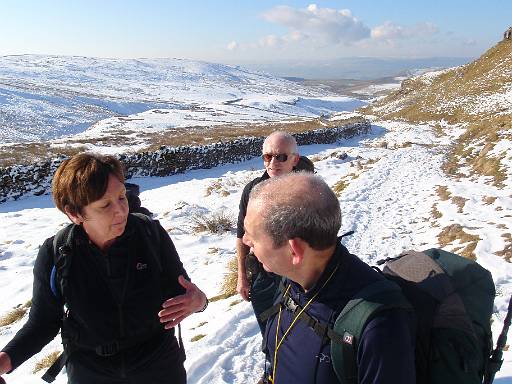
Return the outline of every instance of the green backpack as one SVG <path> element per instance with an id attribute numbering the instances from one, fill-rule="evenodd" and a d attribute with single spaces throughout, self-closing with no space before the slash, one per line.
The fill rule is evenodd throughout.
<path id="1" fill-rule="evenodd" d="M 391 281 L 397 284 L 413 308 L 417 318 L 416 347 L 416 367 L 417 383 L 426 384 L 473 384 L 482 383 L 484 376 L 489 376 L 489 358 L 492 350 L 491 319 L 495 294 L 495 289 L 491 273 L 473 261 L 442 250 L 431 249 L 423 252 L 408 251 L 395 258 L 386 259 L 380 263 L 384 265 L 382 273 L 388 280 L 367 287 L 345 306 L 337 318 L 331 333 L 331 352 L 334 369 L 342 384 L 357 383 L 357 369 L 355 359 L 359 342 L 366 323 L 379 311 L 392 307 L 403 307 L 403 303 L 397 294 L 395 284 L 385 284 Z"/>

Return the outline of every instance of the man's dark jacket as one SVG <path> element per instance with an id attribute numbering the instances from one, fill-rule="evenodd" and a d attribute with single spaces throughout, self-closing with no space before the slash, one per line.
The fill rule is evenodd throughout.
<path id="1" fill-rule="evenodd" d="M 357 355 L 358 375 L 358 384 L 414 384 L 415 380 L 413 323 L 409 313 L 402 310 L 395 309 L 382 312 L 368 323 L 363 332 Z M 333 256 L 314 287 L 306 293 L 297 283 L 287 280 L 285 286 L 290 285 L 291 297 L 302 307 L 316 294 L 331 274 L 336 269 L 332 277 L 311 304 L 307 307 L 306 312 L 321 323 L 333 325 L 339 312 L 361 289 L 375 281 L 383 279 L 381 275 L 355 256 L 350 254 L 343 245 L 338 244 Z M 329 338 L 323 341 L 313 329 L 308 327 L 304 321 L 298 320 L 291 329 L 277 351 L 277 358 L 275 383 L 284 384 L 330 384 L 339 383 L 332 366 Z M 273 368 L 278 313 L 268 320 L 265 336 L 265 340 L 271 360 L 267 367 L 271 374 Z M 290 325 L 295 315 L 285 307 L 282 311 L 278 335 L 279 342 Z"/>

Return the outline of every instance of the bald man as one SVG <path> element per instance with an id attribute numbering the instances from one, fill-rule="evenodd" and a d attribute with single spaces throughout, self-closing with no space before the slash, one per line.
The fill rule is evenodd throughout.
<path id="1" fill-rule="evenodd" d="M 269 135 L 265 140 L 263 144 L 262 157 L 265 170 L 263 175 L 253 180 L 246 185 L 243 191 L 240 202 L 237 229 L 237 240 L 236 244 L 238 272 L 237 285 L 237 291 L 245 301 L 250 299 L 262 334 L 265 328 L 265 322 L 259 318 L 260 314 L 273 305 L 274 295 L 279 284 L 280 278 L 274 274 L 264 270 L 260 263 L 255 269 L 258 271 L 249 282 L 246 272 L 246 258 L 249 252 L 249 248 L 242 241 L 244 233 L 244 222 L 250 193 L 253 187 L 264 180 L 292 172 L 299 161 L 300 157 L 298 152 L 296 140 L 290 134 L 280 131 L 276 131 Z"/>
<path id="2" fill-rule="evenodd" d="M 331 357 L 330 340 L 317 333 L 310 320 L 329 326 L 349 301 L 364 288 L 385 278 L 348 251 L 336 238 L 341 225 L 341 212 L 337 197 L 320 177 L 304 173 L 294 173 L 266 180 L 254 187 L 251 193 L 244 224 L 245 230 L 243 241 L 253 252 L 266 270 L 286 277 L 281 300 L 275 312 L 268 320 L 264 337 L 268 362 L 267 371 L 262 383 L 299 384 L 324 384 L 339 383 L 333 368 Z M 389 308 L 380 312 L 369 320 L 363 331 L 358 347 L 354 370 L 357 374 L 357 384 L 409 384 L 415 382 L 414 344 L 410 312 L 400 308 Z"/>

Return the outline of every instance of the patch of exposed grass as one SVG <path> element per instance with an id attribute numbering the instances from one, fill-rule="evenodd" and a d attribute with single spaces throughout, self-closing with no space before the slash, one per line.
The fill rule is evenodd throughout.
<path id="1" fill-rule="evenodd" d="M 434 219 L 438 219 L 442 217 L 443 216 L 441 212 L 437 209 L 437 203 L 436 203 L 432 206 L 431 213 L 431 214 Z"/>
<path id="2" fill-rule="evenodd" d="M 475 242 L 469 243 L 463 250 L 459 252 L 459 255 L 472 260 L 476 260 L 476 255 L 474 252 L 475 249 L 478 243 L 477 241 Z"/>
<path id="3" fill-rule="evenodd" d="M 476 260 L 476 255 L 474 254 L 474 250 L 479 241 L 481 240 L 479 236 L 466 233 L 461 225 L 457 224 L 453 224 L 446 227 L 442 230 L 438 236 L 438 242 L 441 248 L 443 248 L 452 243 L 458 240 L 462 244 L 469 243 L 460 254 L 460 255 L 473 260 Z"/>
<path id="4" fill-rule="evenodd" d="M 236 255 L 230 259 L 227 264 L 226 271 L 221 287 L 221 292 L 223 295 L 232 296 L 237 293 L 236 289 L 238 276 L 238 270 L 237 257 Z"/>
<path id="5" fill-rule="evenodd" d="M 205 321 L 204 322 L 200 322 L 196 327 L 191 328 L 191 330 L 194 330 L 203 326 L 204 325 L 205 325 L 209 322 Z"/>
<path id="6" fill-rule="evenodd" d="M 446 186 L 437 185 L 437 195 L 439 196 L 440 200 L 445 201 L 449 199 L 451 194 L 448 190 L 448 187 Z"/>
<path id="7" fill-rule="evenodd" d="M 244 300 L 240 299 L 237 299 L 235 300 L 229 304 L 230 307 L 234 306 L 242 302 Z"/>
<path id="8" fill-rule="evenodd" d="M 207 335 L 203 334 L 199 334 L 195 336 L 190 339 L 191 342 L 195 342 L 205 337 Z"/>
<path id="9" fill-rule="evenodd" d="M 310 159 L 313 163 L 324 160 L 325 159 L 327 158 L 324 156 L 316 155 L 314 155 L 310 157 Z"/>
<path id="10" fill-rule="evenodd" d="M 482 200 L 486 205 L 490 205 L 494 203 L 496 201 L 497 197 L 493 196 L 486 196 L 482 198 Z"/>
<path id="11" fill-rule="evenodd" d="M 236 294 L 236 290 L 235 293 L 223 293 L 212 297 L 208 299 L 210 303 L 211 302 L 214 302 L 222 300 L 224 300 L 233 296 Z"/>
<path id="12" fill-rule="evenodd" d="M 218 178 L 218 180 L 211 182 L 208 186 L 205 193 L 205 196 L 209 196 L 213 193 L 216 193 L 223 197 L 229 196 L 230 192 L 227 190 L 225 188 L 222 184 L 222 180 Z"/>
<path id="13" fill-rule="evenodd" d="M 458 208 L 458 213 L 463 213 L 463 211 L 466 201 L 470 200 L 459 196 L 453 196 L 451 199 L 452 203 L 456 205 Z"/>
<path id="14" fill-rule="evenodd" d="M 338 198 L 339 197 L 340 197 L 345 189 L 347 188 L 349 184 L 346 180 L 342 179 L 341 179 L 333 185 L 332 189 Z"/>
<path id="15" fill-rule="evenodd" d="M 496 255 L 504 258 L 507 262 L 511 262 L 512 260 L 512 236 L 510 233 L 506 233 L 501 236 L 505 238 L 506 243 L 504 249 L 495 253 Z"/>
<path id="16" fill-rule="evenodd" d="M 32 302 L 30 300 L 25 303 L 26 304 L 20 305 L 18 306 L 7 313 L 0 318 L 0 327 L 6 326 L 14 323 L 22 319 L 25 315 L 31 306 Z"/>
<path id="17" fill-rule="evenodd" d="M 204 232 L 208 232 L 216 234 L 232 231 L 234 227 L 235 223 L 234 219 L 226 210 L 220 210 L 209 214 L 196 214 L 191 217 L 191 219 L 193 226 L 192 228 L 195 233 Z"/>
<path id="18" fill-rule="evenodd" d="M 34 374 L 42 370 L 48 369 L 48 368 L 52 366 L 62 352 L 60 351 L 55 351 L 50 353 L 37 362 L 36 363 L 34 368 L 33 371 Z"/>

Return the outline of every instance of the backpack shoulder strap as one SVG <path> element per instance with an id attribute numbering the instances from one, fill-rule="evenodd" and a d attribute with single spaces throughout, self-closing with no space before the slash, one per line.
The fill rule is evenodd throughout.
<path id="1" fill-rule="evenodd" d="M 71 242 L 73 235 L 74 224 L 70 224 L 58 231 L 56 235 L 54 236 L 52 244 L 53 252 L 53 266 L 50 275 L 50 288 L 55 297 L 59 298 L 63 298 L 63 288 L 66 284 L 66 282 L 62 280 L 68 278 L 68 271 L 71 261 L 72 254 L 71 249 Z M 59 278 L 61 282 L 57 282 Z"/>
<path id="2" fill-rule="evenodd" d="M 328 336 L 331 340 L 331 356 L 334 370 L 338 378 L 343 384 L 352 383 L 357 383 L 357 364 L 356 359 L 358 346 L 365 327 L 369 320 L 370 320 L 381 311 L 393 308 L 411 310 L 411 306 L 403 295 L 399 286 L 388 280 L 381 280 L 373 283 L 364 288 L 351 300 L 347 304 L 341 311 L 335 322 L 333 329 L 328 329 Z"/>

